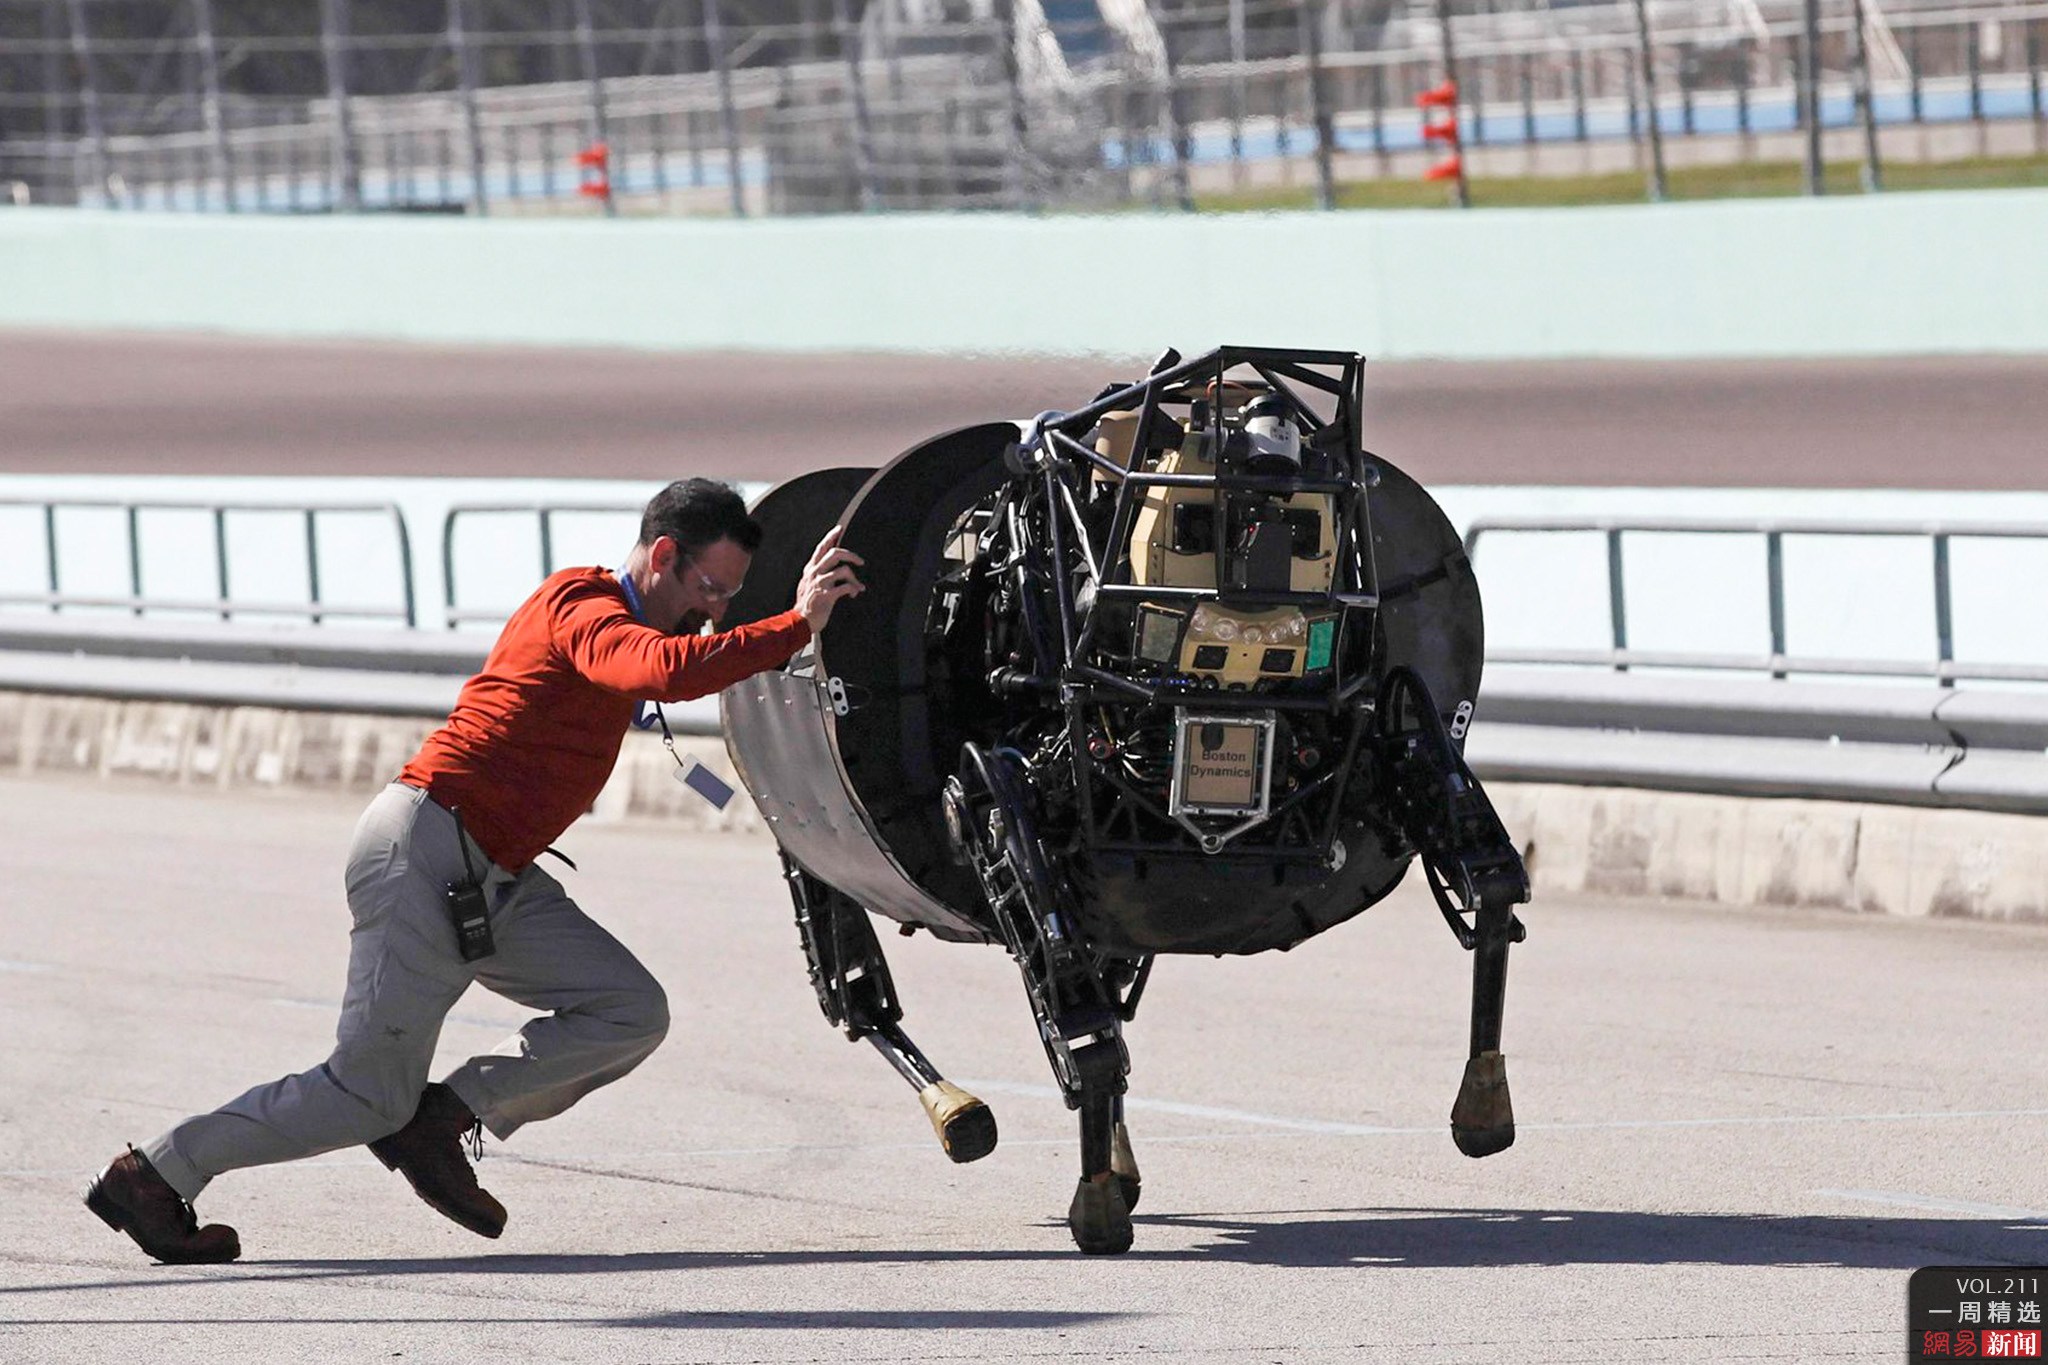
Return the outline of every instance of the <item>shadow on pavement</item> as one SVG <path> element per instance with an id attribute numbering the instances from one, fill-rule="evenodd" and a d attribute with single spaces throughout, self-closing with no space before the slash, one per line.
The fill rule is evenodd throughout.
<path id="1" fill-rule="evenodd" d="M 1600 1264 L 1778 1266 L 1909 1269 L 1931 1264 L 2039 1264 L 2048 1259 L 2048 1224 L 1954 1219 L 1522 1209 L 1399 1209 L 1322 1210 L 1336 1216 L 1301 1219 L 1284 1214 L 1174 1214 L 1137 1217 L 1141 1250 L 1144 1225 L 1214 1231 L 1220 1239 L 1183 1256 L 1284 1266 L 1392 1265 L 1409 1267 L 1456 1268 Z"/>
<path id="2" fill-rule="evenodd" d="M 499 1277 L 681 1273 L 766 1267 L 819 1265 L 878 1266 L 942 1263 L 1065 1260 L 1079 1255 L 1063 1246 L 1047 1249 L 814 1251 L 634 1252 L 611 1254 L 521 1254 L 445 1257 L 243 1260 L 231 1265 L 200 1267 L 151 1266 L 119 1279 L 0 1287 L 0 1303 L 19 1296 L 114 1290 L 309 1282 L 390 1277 L 487 1275 Z M 873 1318 L 886 1318 L 905 1326 L 968 1325 L 1036 1327 L 1130 1316 L 1114 1312 L 871 1313 L 838 1310 L 814 1313 L 677 1313 L 617 1322 L 609 1325 L 722 1325 L 776 1325 L 785 1319 L 798 1326 L 883 1326 Z M 492 1319 L 507 1322 L 556 1320 L 536 1317 Z M 24 1320 L 0 1313 L 0 1320 L 11 1324 Z M 149 1320 L 122 1318 L 102 1321 L 142 1323 Z M 251 1318 L 225 1317 L 221 1321 L 258 1321 Z"/>
<path id="3" fill-rule="evenodd" d="M 440 1318 L 360 1317 L 260 1317 L 229 1314 L 205 1317 L 77 1317 L 7 1320 L 14 1326 L 164 1326 L 358 1325 L 387 1323 L 471 1325 L 480 1323 L 546 1325 L 576 1328 L 818 1331 L 823 1330 L 1056 1330 L 1144 1317 L 1140 1313 L 1009 1310 L 894 1311 L 882 1310 L 795 1310 L 787 1311 L 680 1311 L 616 1318 L 519 1315 L 477 1315 Z"/>
<path id="4" fill-rule="evenodd" d="M 1139 1215 L 1134 1261 L 1238 1262 L 1285 1267 L 1466 1268 L 1583 1265 L 1703 1265 L 1909 1269 L 1935 1264 L 2041 1264 L 2048 1261 L 2048 1224 L 1957 1219 L 1520 1209 L 1382 1208 Z M 1031 1262 L 1079 1260 L 1062 1238 L 1060 1246 L 977 1250 L 733 1251 L 249 1261 L 196 1273 L 161 1267 L 118 1280 L 0 1288 L 0 1301 L 21 1295 L 119 1289 L 412 1276 L 632 1275 L 800 1265 L 879 1266 L 971 1262 Z M 590 1325 L 722 1328 L 1036 1328 L 1119 1319 L 1134 1314 L 1047 1311 L 678 1312 L 594 1322 Z M 1146 1229 L 1213 1234 L 1214 1240 L 1189 1248 L 1148 1250 Z M 557 1318 L 500 1317 L 495 1322 L 551 1322 Z M 123 1318 L 85 1321 L 144 1323 L 150 1319 Z"/>

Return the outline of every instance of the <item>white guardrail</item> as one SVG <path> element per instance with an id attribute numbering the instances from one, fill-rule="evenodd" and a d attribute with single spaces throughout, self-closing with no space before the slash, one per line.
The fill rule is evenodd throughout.
<path id="1" fill-rule="evenodd" d="M 1952 559 L 1957 543 L 2048 541 L 2048 523 L 1854 518 L 1539 516 L 1476 517 L 1466 529 L 1465 545 L 1477 564 L 1481 545 L 1494 536 L 1598 535 L 1603 541 L 1609 646 L 1603 649 L 1492 649 L 1467 753 L 1481 777 L 1771 796 L 1791 796 L 2048 813 L 2048 692 L 1957 686 L 1961 680 L 2039 688 L 2048 683 L 2048 666 L 1957 659 Z M 1925 544 L 1935 658 L 1917 661 L 1800 655 L 1787 643 L 1787 537 Z M 1752 653 L 1631 649 L 1625 547 L 1635 536 L 1761 540 L 1768 650 Z"/>
<path id="2" fill-rule="evenodd" d="M 1803 797 L 2048 814 L 2048 694 L 1787 681 L 1680 677 L 1498 666 L 1488 669 L 1466 751 L 1474 770 L 1486 780 L 1541 781 L 1761 796 Z"/>
<path id="3" fill-rule="evenodd" d="M 482 666 L 491 641 L 487 636 L 423 631 L 356 631 L 204 622 L 174 623 L 123 618 L 0 617 L 0 689 L 227 706 L 253 706 L 440 719 L 451 711 L 462 683 Z M 670 725 L 677 733 L 716 734 L 719 726 L 715 698 L 663 706 Z"/>
<path id="4" fill-rule="evenodd" d="M 2048 814 L 2048 693 L 1668 676 L 1501 665 L 1489 669 L 1467 749 L 1482 778 L 1885 802 Z M 0 618 L 0 689 L 133 699 L 438 718 L 447 714 L 463 681 L 482 664 L 489 642 L 481 635 L 228 624 L 20 617 Z M 706 699 L 664 708 L 678 733 L 715 734 L 716 701 Z"/>
<path id="5" fill-rule="evenodd" d="M 1611 649 L 1496 649 L 1491 653 L 1467 753 L 1482 778 L 2048 813 L 2048 666 L 1958 661 L 1952 648 L 1950 545 L 1967 538 L 2048 540 L 2048 524 L 1480 516 L 1467 531 L 1470 551 L 1501 533 L 1595 533 L 1604 537 Z M 138 590 L 133 614 L 0 610 L 0 690 L 434 718 L 446 716 L 463 681 L 481 665 L 492 637 L 479 631 L 378 629 L 147 616 Z M 1786 535 L 1924 537 L 1931 552 L 1936 657 L 1922 663 L 1834 661 L 1804 657 L 1786 648 Z M 1632 651 L 1623 593 L 1626 536 L 1761 536 L 1767 566 L 1768 652 L 1752 655 Z M 680 733 L 716 734 L 717 706 L 707 699 L 665 708 L 672 727 Z M 538 520 L 543 566 L 553 560 L 544 515 Z M 459 609 L 449 592 L 450 621 L 486 615 Z"/>

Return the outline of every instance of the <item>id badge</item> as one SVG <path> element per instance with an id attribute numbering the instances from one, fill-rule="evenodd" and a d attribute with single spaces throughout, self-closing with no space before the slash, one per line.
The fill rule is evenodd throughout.
<path id="1" fill-rule="evenodd" d="M 716 809 L 723 812 L 735 793 L 735 789 L 694 757 L 679 757 L 679 765 L 673 773 L 676 780 L 711 804 Z"/>

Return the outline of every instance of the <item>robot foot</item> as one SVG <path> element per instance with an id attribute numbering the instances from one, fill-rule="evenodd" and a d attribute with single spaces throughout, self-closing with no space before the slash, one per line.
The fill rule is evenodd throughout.
<path id="1" fill-rule="evenodd" d="M 1126 1212 L 1135 1211 L 1141 1194 L 1141 1175 L 1132 1150 L 1126 1125 L 1119 1121 L 1114 1125 L 1112 1141 L 1111 1170 L 1116 1184 L 1120 1187 Z"/>
<path id="2" fill-rule="evenodd" d="M 948 1157 L 955 1163 L 971 1162 L 986 1156 L 995 1149 L 999 1137 L 994 1114 L 984 1102 L 950 1082 L 941 1080 L 920 1090 L 919 1098 Z"/>
<path id="3" fill-rule="evenodd" d="M 1098 1177 L 1081 1179 L 1068 1213 L 1068 1224 L 1076 1245 L 1083 1253 L 1092 1255 L 1121 1254 L 1129 1250 L 1133 1240 L 1133 1229 L 1121 1182 L 1111 1171 Z"/>
<path id="4" fill-rule="evenodd" d="M 1451 1117 L 1452 1133 L 1458 1149 L 1471 1158 L 1491 1156 L 1511 1146 L 1516 1136 L 1504 1059 L 1498 1051 L 1484 1051 L 1469 1059 Z"/>

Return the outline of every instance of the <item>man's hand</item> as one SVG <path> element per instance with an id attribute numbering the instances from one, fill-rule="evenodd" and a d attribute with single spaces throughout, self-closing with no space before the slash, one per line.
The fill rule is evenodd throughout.
<path id="1" fill-rule="evenodd" d="M 824 629 L 838 600 L 864 593 L 865 587 L 854 574 L 854 568 L 864 563 L 861 557 L 838 546 L 843 528 L 836 525 L 822 538 L 799 580 L 796 597 L 796 607 L 806 619 L 815 635 Z"/>

